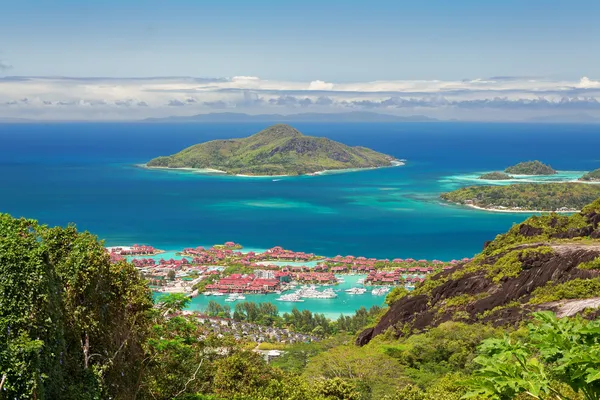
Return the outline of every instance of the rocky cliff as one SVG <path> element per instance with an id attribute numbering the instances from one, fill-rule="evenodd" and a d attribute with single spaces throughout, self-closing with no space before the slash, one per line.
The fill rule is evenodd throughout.
<path id="1" fill-rule="evenodd" d="M 391 329 L 397 336 L 419 330 L 424 330 L 450 320 L 469 322 L 488 322 L 495 325 L 514 325 L 519 323 L 535 310 L 552 310 L 561 316 L 583 313 L 591 317 L 599 315 L 600 297 L 600 199 L 584 208 L 582 212 L 571 216 L 549 215 L 532 217 L 523 223 L 515 226 L 508 232 L 485 244 L 484 250 L 471 261 L 440 273 L 427 279 L 410 294 L 394 302 L 375 327 L 363 331 L 357 339 L 357 344 L 364 345 L 377 335 Z"/>

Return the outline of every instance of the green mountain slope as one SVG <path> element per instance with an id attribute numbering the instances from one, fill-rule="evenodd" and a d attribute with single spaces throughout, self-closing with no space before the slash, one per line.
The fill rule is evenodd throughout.
<path id="1" fill-rule="evenodd" d="M 557 173 L 551 166 L 543 163 L 537 160 L 532 161 L 522 162 L 510 167 L 506 168 L 504 172 L 508 174 L 527 175 L 553 175 Z"/>
<path id="2" fill-rule="evenodd" d="M 215 169 L 231 174 L 264 175 L 301 175 L 326 170 L 391 166 L 393 157 L 362 147 L 352 147 L 324 138 L 305 136 L 290 126 L 283 124 L 277 124 L 249 137 L 241 139 L 217 140 L 194 145 L 174 155 L 155 158 L 147 163 L 147 167 Z"/>
<path id="3" fill-rule="evenodd" d="M 398 337 L 416 330 L 425 330 L 448 321 L 457 321 L 469 323 L 490 323 L 497 326 L 516 325 L 528 318 L 533 311 L 550 310 L 561 316 L 568 316 L 580 313 L 589 318 L 597 318 L 600 312 L 600 203 L 600 198 L 583 208 L 581 213 L 568 216 L 553 214 L 532 217 L 485 244 L 483 252 L 467 262 L 429 277 L 412 292 L 394 300 L 387 312 L 374 327 L 363 331 L 356 341 L 362 346 L 376 336 L 389 330 Z"/>

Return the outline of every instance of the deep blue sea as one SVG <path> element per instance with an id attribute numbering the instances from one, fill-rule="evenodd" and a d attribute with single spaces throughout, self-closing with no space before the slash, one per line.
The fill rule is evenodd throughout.
<path id="1" fill-rule="evenodd" d="M 364 124 L 293 124 L 306 135 L 324 136 L 351 145 L 363 145 L 407 160 L 406 166 L 340 174 L 280 179 L 198 175 L 194 173 L 144 170 L 135 166 L 157 156 L 174 153 L 187 146 L 212 139 L 248 136 L 269 124 L 205 124 L 72 123 L 68 124 L 0 124 L 0 212 L 37 219 L 51 225 L 74 223 L 106 240 L 106 245 L 150 244 L 170 251 L 186 246 L 209 245 L 231 240 L 250 248 L 264 249 L 277 245 L 296 250 L 330 255 L 347 254 L 375 257 L 407 257 L 445 260 L 470 256 L 479 251 L 483 243 L 526 218 L 525 214 L 490 213 L 441 204 L 438 193 L 472 183 L 467 177 L 476 173 L 502 169 L 519 161 L 539 159 L 570 175 L 600 167 L 600 125 L 441 123 Z"/>

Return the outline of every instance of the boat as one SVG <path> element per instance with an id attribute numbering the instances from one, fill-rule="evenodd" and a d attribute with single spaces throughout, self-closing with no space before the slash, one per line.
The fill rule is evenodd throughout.
<path id="1" fill-rule="evenodd" d="M 371 292 L 372 295 L 382 295 L 386 294 L 391 290 L 387 287 L 377 287 L 379 288 L 374 288 Z"/>
<path id="2" fill-rule="evenodd" d="M 238 300 L 245 300 L 246 298 L 242 294 L 232 293 L 224 300 L 227 302 L 234 302 Z"/>
<path id="3" fill-rule="evenodd" d="M 345 292 L 349 294 L 354 294 L 361 295 L 365 293 L 367 289 L 363 288 L 353 287 L 354 288 L 346 289 Z"/>
<path id="4" fill-rule="evenodd" d="M 277 301 L 292 302 L 304 302 L 304 300 L 300 298 L 297 294 L 285 294 L 287 295 L 283 295 L 276 299 Z"/>
<path id="5" fill-rule="evenodd" d="M 294 294 L 301 298 L 325 299 L 329 299 L 336 298 L 337 294 L 333 290 L 329 288 L 322 291 L 317 290 L 315 286 L 304 288 L 297 290 Z"/>
<path id="6" fill-rule="evenodd" d="M 205 292 L 203 293 L 205 296 L 209 296 L 213 294 L 212 292 Z"/>
<path id="7" fill-rule="evenodd" d="M 213 295 L 216 296 L 224 296 L 227 294 L 220 292 L 214 292 Z"/>

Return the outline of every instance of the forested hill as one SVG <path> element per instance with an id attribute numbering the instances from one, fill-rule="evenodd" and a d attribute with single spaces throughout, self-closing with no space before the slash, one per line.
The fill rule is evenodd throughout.
<path id="1" fill-rule="evenodd" d="M 351 147 L 329 139 L 306 136 L 287 124 L 277 124 L 249 137 L 241 139 L 217 140 L 195 145 L 173 155 L 155 158 L 147 163 L 147 167 L 210 169 L 215 169 L 231 174 L 260 175 L 302 175 L 327 170 L 382 167 L 391 165 L 395 158 L 364 147 Z"/>
<path id="2" fill-rule="evenodd" d="M 581 213 L 568 216 L 553 214 L 531 217 L 486 245 L 484 251 L 469 262 L 428 278 L 411 293 L 397 299 L 375 327 L 366 330 L 357 338 L 357 343 L 362 345 L 391 328 L 397 336 L 415 330 L 427 329 L 447 321 L 460 321 L 469 323 L 488 322 L 498 326 L 514 325 L 526 318 L 534 311 L 551 310 L 561 316 L 572 315 L 585 310 L 594 311 L 587 316 L 597 316 L 600 302 L 600 198 L 583 209 Z"/>
<path id="3" fill-rule="evenodd" d="M 600 196 L 600 185 L 569 182 L 567 183 L 523 183 L 501 186 L 492 185 L 486 186 L 473 186 L 459 189 L 440 195 L 444 200 L 458 204 L 471 205 L 483 208 L 494 209 L 550 211 L 579 210 Z"/>

